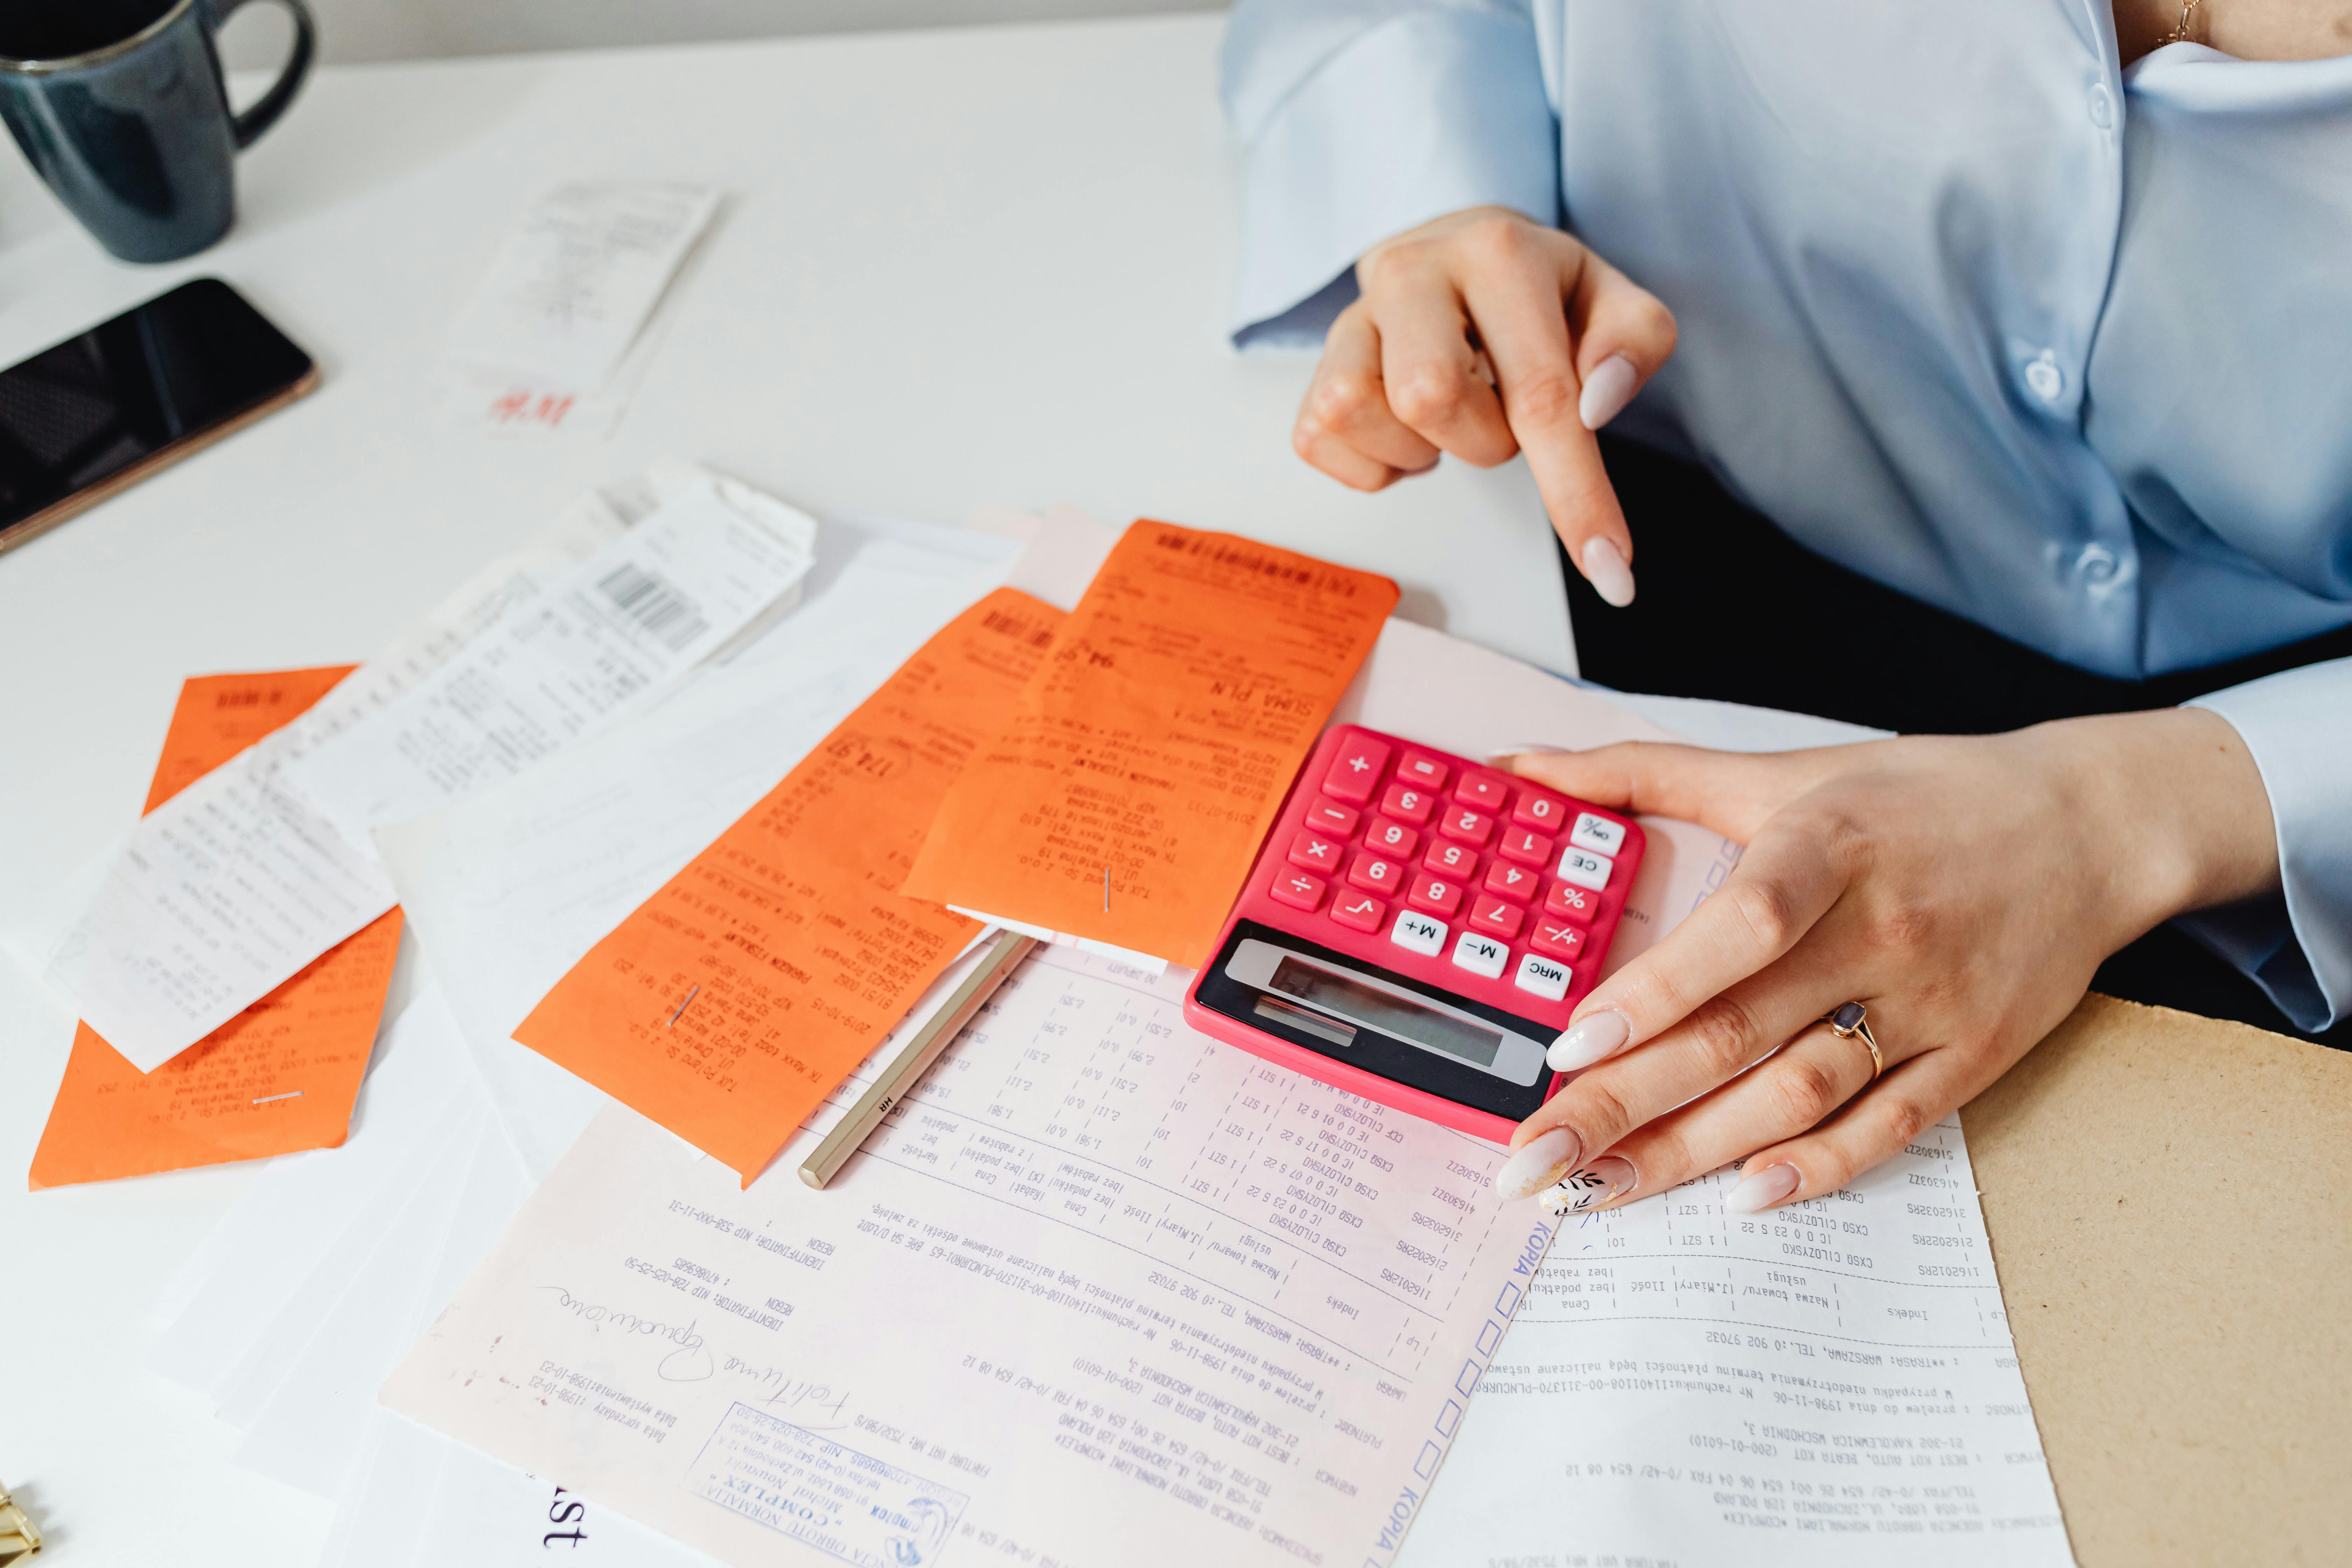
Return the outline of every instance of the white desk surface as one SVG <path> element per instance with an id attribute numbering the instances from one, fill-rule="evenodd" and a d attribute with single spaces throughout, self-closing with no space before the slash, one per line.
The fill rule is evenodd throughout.
<path id="1" fill-rule="evenodd" d="M 319 358 L 326 382 L 317 395 L 0 560 L 0 906 L 14 907 L 93 853 L 137 815 L 180 680 L 192 673 L 352 661 L 585 486 L 669 453 L 707 460 L 814 509 L 863 508 L 952 522 L 980 504 L 1067 501 L 1111 521 L 1144 514 L 1246 532 L 1394 575 L 1408 616 L 1559 669 L 1570 658 L 1556 554 L 1523 467 L 1483 474 L 1458 465 L 1368 500 L 1313 474 L 1289 453 L 1286 430 L 1308 366 L 1299 356 L 1234 356 L 1221 334 L 1234 253 L 1236 160 L 1213 98 L 1217 18 L 1182 18 L 326 69 L 239 169 L 243 220 L 223 245 L 190 261 L 148 269 L 109 260 L 7 153 L 0 153 L 0 364 L 13 362 L 198 273 L 229 279 Z M 47 1526 L 59 1564 L 309 1565 L 325 1539 L 329 1505 L 229 1465 L 235 1435 L 194 1395 L 142 1370 L 156 1293 L 252 1174 L 239 1166 L 27 1194 L 22 1182 L 70 1043 L 72 1022 L 10 963 L 0 961 L 0 1472 Z M 438 343 L 523 198 L 564 177 L 685 178 L 724 185 L 731 199 L 669 306 L 675 327 L 614 437 L 495 440 L 451 433 L 425 396 Z"/>

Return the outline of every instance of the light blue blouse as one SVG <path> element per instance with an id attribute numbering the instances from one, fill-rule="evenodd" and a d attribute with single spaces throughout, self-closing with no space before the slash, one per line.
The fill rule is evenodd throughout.
<path id="1" fill-rule="evenodd" d="M 2121 678 L 2199 667 L 2352 624 L 2352 59 L 2259 64 L 2179 43 L 2121 69 L 2108 0 L 2011 0 L 1965 6 L 1740 0 L 1240 0 L 1224 42 L 1224 102 L 1248 149 L 1237 342 L 1312 342 L 1354 295 L 1351 260 L 1376 241 L 1450 210 L 1494 203 L 1571 229 L 1675 311 L 1681 346 L 1617 427 L 1706 463 L 1727 486 L 1816 552 L 2075 665 Z M 2284 899 L 2187 921 L 2309 1029 L 2352 1014 L 2352 658 L 2280 675 L 2200 699 L 2244 735 L 2271 794 L 2284 869 Z"/>

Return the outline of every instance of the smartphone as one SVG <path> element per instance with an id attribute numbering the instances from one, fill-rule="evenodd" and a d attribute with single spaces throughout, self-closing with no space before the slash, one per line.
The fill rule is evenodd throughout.
<path id="1" fill-rule="evenodd" d="M 310 392 L 320 381 L 314 361 L 226 283 L 199 278 L 0 373 L 0 553 L 25 542 L 116 493 Z"/>

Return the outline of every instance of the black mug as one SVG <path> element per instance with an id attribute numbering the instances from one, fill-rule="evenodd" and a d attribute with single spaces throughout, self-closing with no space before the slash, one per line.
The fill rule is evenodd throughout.
<path id="1" fill-rule="evenodd" d="M 160 262 L 200 252 L 227 232 L 235 215 L 233 158 L 280 117 L 306 76 L 314 49 L 314 25 L 303 0 L 278 0 L 293 16 L 297 32 L 291 58 L 268 93 L 243 113 L 231 113 L 214 39 L 220 24 L 246 0 L 0 0 L 0 116 L 39 175 L 110 253 L 128 261 Z"/>

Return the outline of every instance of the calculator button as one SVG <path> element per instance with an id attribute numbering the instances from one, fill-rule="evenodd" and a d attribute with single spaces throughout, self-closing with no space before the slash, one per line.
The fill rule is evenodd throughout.
<path id="1" fill-rule="evenodd" d="M 1408 910 L 1399 915 L 1391 933 L 1391 942 L 1433 958 L 1442 952 L 1447 931 L 1445 924 L 1426 914 Z"/>
<path id="2" fill-rule="evenodd" d="M 1415 908 L 1450 916 L 1458 906 L 1463 893 L 1463 884 L 1450 879 L 1423 872 L 1413 878 L 1407 900 Z"/>
<path id="3" fill-rule="evenodd" d="M 1375 817 L 1367 832 L 1364 839 L 1368 847 L 1402 858 L 1410 856 L 1419 841 L 1418 832 L 1397 822 Z"/>
<path id="4" fill-rule="evenodd" d="M 1493 817 L 1476 810 L 1458 805 L 1448 807 L 1438 821 L 1437 831 L 1446 837 L 1472 845 L 1484 845 L 1491 834 L 1494 824 Z"/>
<path id="5" fill-rule="evenodd" d="M 1386 907 L 1381 900 L 1362 893 L 1347 893 L 1335 898 L 1328 917 L 1345 926 L 1367 932 L 1377 932 L 1385 915 Z"/>
<path id="6" fill-rule="evenodd" d="M 1381 801 L 1380 808 L 1383 815 L 1418 826 L 1425 826 L 1437 804 L 1437 797 L 1432 791 L 1400 782 L 1390 785 Z"/>
<path id="7" fill-rule="evenodd" d="M 1613 865 L 1612 858 L 1571 847 L 1564 852 L 1558 872 L 1561 879 L 1597 891 L 1605 888 Z"/>
<path id="8" fill-rule="evenodd" d="M 1398 778 L 1433 792 L 1442 788 L 1450 773 L 1450 767 L 1439 759 L 1419 752 L 1406 752 L 1399 763 L 1397 772 Z"/>
<path id="9" fill-rule="evenodd" d="M 1376 893 L 1391 894 L 1398 890 L 1403 880 L 1404 873 L 1403 863 L 1395 859 L 1369 853 L 1359 853 L 1349 868 L 1348 881 L 1354 886 Z"/>
<path id="10" fill-rule="evenodd" d="M 1505 939 L 1517 935 L 1524 911 L 1516 904 L 1493 895 L 1482 895 L 1475 901 L 1468 924 L 1479 930 Z"/>
<path id="11" fill-rule="evenodd" d="M 1553 847 L 1552 838 L 1523 827 L 1514 827 L 1504 830 L 1496 847 L 1496 853 L 1506 858 L 1528 866 L 1541 867 L 1549 860 Z"/>
<path id="12" fill-rule="evenodd" d="M 1356 810 L 1318 796 L 1307 811 L 1305 824 L 1311 828 L 1344 838 L 1352 837 L 1360 817 Z"/>
<path id="13" fill-rule="evenodd" d="M 1286 870 L 1276 874 L 1268 890 L 1271 897 L 1278 902 L 1310 912 L 1319 906 L 1326 889 L 1324 879 L 1300 871 Z"/>
<path id="14" fill-rule="evenodd" d="M 1310 870 L 1335 872 L 1344 864 L 1344 846 L 1339 842 L 1311 832 L 1300 832 L 1295 837 L 1287 852 L 1287 859 L 1291 865 Z"/>
<path id="15" fill-rule="evenodd" d="M 1570 883 L 1556 881 L 1549 889 L 1543 905 L 1546 913 L 1580 924 L 1590 922 L 1597 910 L 1599 900 L 1592 892 Z"/>
<path id="16" fill-rule="evenodd" d="M 1529 790 L 1523 791 L 1513 808 L 1512 819 L 1515 824 L 1549 834 L 1558 834 L 1569 818 L 1565 803 L 1558 797 Z"/>
<path id="17" fill-rule="evenodd" d="M 1558 1002 L 1564 997 L 1571 978 L 1571 972 L 1568 966 L 1530 951 L 1523 955 L 1515 977 L 1515 985 L 1547 1001 Z"/>
<path id="18" fill-rule="evenodd" d="M 1500 978 L 1510 951 L 1505 943 L 1466 930 L 1460 935 L 1451 959 L 1455 965 L 1486 978 Z"/>
<path id="19" fill-rule="evenodd" d="M 1624 842 L 1624 827 L 1620 824 L 1591 813 L 1582 813 L 1578 816 L 1570 837 L 1572 844 L 1601 855 L 1613 857 L 1621 852 Z"/>
<path id="20" fill-rule="evenodd" d="M 1519 903 L 1532 902 L 1540 883 L 1540 877 L 1526 868 L 1498 861 L 1491 865 L 1483 884 L 1486 891 L 1500 895 Z"/>
<path id="21" fill-rule="evenodd" d="M 1423 863 L 1426 869 L 1465 881 L 1472 877 L 1478 863 L 1478 856 L 1469 847 L 1433 839 Z"/>
<path id="22" fill-rule="evenodd" d="M 1500 811 L 1509 797 L 1508 783 L 1503 774 L 1481 771 L 1465 773 L 1456 786 L 1455 797 L 1458 802 L 1492 813 Z"/>
<path id="23" fill-rule="evenodd" d="M 1367 805 L 1372 798 L 1391 751 L 1385 743 L 1360 735 L 1350 738 L 1339 750 L 1322 784 L 1323 793 L 1337 800 L 1358 805 Z"/>
<path id="24" fill-rule="evenodd" d="M 1528 941 L 1532 947 L 1559 959 L 1573 961 L 1580 955 L 1586 934 L 1581 929 L 1558 917 L 1538 915 Z"/>

